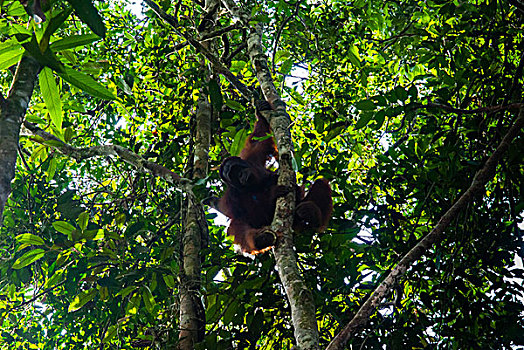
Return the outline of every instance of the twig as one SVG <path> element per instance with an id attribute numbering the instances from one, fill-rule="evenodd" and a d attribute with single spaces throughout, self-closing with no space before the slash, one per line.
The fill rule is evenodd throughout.
<path id="1" fill-rule="evenodd" d="M 415 104 L 415 108 L 439 108 L 444 110 L 448 112 L 460 114 L 469 114 L 488 113 L 492 113 L 504 110 L 521 109 L 524 105 L 523 103 L 515 103 L 507 105 L 499 105 L 479 108 L 470 110 L 457 108 L 447 105 L 435 103 L 428 102 L 427 104 Z"/>
<path id="2" fill-rule="evenodd" d="M 275 72 L 275 56 L 282 31 L 287 24 L 293 17 L 297 16 L 299 11 L 300 5 L 302 0 L 298 0 L 295 5 L 295 8 L 293 13 L 282 21 L 282 23 L 276 35 L 274 42 L 274 46 L 272 56 L 272 71 Z"/>
<path id="3" fill-rule="evenodd" d="M 235 24 L 227 26 L 213 32 L 204 34 L 201 39 L 204 41 L 218 37 L 226 33 L 236 29 L 240 29 L 241 27 L 240 23 L 235 23 Z"/>

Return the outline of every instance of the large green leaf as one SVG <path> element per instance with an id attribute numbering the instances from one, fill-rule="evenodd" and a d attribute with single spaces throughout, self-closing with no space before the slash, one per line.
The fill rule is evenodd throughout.
<path id="1" fill-rule="evenodd" d="M 43 36 L 44 37 L 49 39 L 56 31 L 65 21 L 70 15 L 73 11 L 72 8 L 68 7 L 61 12 L 60 13 L 49 20 Z"/>
<path id="2" fill-rule="evenodd" d="M 70 235 L 76 228 L 72 225 L 67 222 L 63 221 L 56 221 L 52 223 L 52 225 L 57 231 L 66 235 Z"/>
<path id="3" fill-rule="evenodd" d="M 18 242 L 22 244 L 35 245 L 45 245 L 44 240 L 40 237 L 33 234 L 25 233 L 26 234 L 21 234 L 16 236 L 15 238 Z"/>
<path id="4" fill-rule="evenodd" d="M 44 256 L 45 252 L 43 249 L 35 249 L 30 251 L 29 251 L 22 255 L 22 257 L 18 258 L 15 262 L 12 267 L 14 269 L 20 269 L 31 264 Z"/>
<path id="5" fill-rule="evenodd" d="M 77 47 L 87 45 L 95 41 L 100 40 L 99 36 L 95 34 L 87 34 L 83 35 L 75 35 L 69 36 L 60 40 L 53 42 L 50 46 L 53 51 L 60 51 Z"/>
<path id="6" fill-rule="evenodd" d="M 99 36 L 104 38 L 106 34 L 106 28 L 103 21 L 93 3 L 91 0 L 67 0 L 74 8 L 77 15 L 83 22 L 87 24 L 92 31 Z"/>
<path id="7" fill-rule="evenodd" d="M 63 114 L 62 107 L 62 103 L 60 97 L 58 86 L 56 83 L 55 77 L 50 68 L 44 67 L 41 72 L 39 76 L 39 82 L 42 95 L 45 103 L 49 111 L 52 123 L 60 130 L 62 127 Z"/>
<path id="8" fill-rule="evenodd" d="M 92 300 L 96 295 L 98 291 L 94 288 L 90 290 L 82 293 L 76 296 L 70 304 L 68 308 L 68 312 L 72 312 L 78 310 L 88 302 Z"/>
<path id="9" fill-rule="evenodd" d="M 0 70 L 3 70 L 12 66 L 16 64 L 21 58 L 23 54 L 23 47 L 15 40 L 7 40 L 7 41 L 0 43 Z"/>
<path id="10" fill-rule="evenodd" d="M 64 73 L 59 74 L 63 79 L 67 81 L 73 85 L 94 96 L 104 99 L 111 100 L 116 99 L 113 93 L 102 85 L 97 82 L 90 76 L 85 74 L 66 67 Z"/>
<path id="11" fill-rule="evenodd" d="M 221 91 L 217 81 L 214 79 L 210 79 L 208 86 L 209 90 L 209 94 L 212 106 L 216 109 L 214 110 L 221 110 L 223 103 L 223 99 Z"/>
<path id="12" fill-rule="evenodd" d="M 234 140 L 229 150 L 231 155 L 233 155 L 237 156 L 241 151 L 244 145 L 244 143 L 248 133 L 246 129 L 240 129 L 235 135 Z"/>

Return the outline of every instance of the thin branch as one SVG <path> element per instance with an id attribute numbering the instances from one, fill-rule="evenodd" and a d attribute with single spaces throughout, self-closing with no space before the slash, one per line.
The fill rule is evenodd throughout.
<path id="1" fill-rule="evenodd" d="M 155 176 L 163 179 L 172 184 L 182 187 L 190 186 L 191 181 L 180 176 L 167 168 L 163 166 L 147 160 L 141 156 L 121 146 L 115 145 L 103 145 L 84 148 L 76 148 L 64 142 L 53 135 L 43 130 L 34 124 L 24 120 L 24 126 L 28 129 L 35 135 L 43 139 L 43 143 L 55 149 L 59 152 L 80 161 L 97 156 L 116 156 L 128 163 L 136 167 L 138 171 L 145 173 L 149 173 Z"/>
<path id="2" fill-rule="evenodd" d="M 435 103 L 428 102 L 427 104 L 415 104 L 415 108 L 437 108 L 442 109 L 448 112 L 460 114 L 468 114 L 489 113 L 493 113 L 505 110 L 514 110 L 521 109 L 524 105 L 523 103 L 515 103 L 507 105 L 500 105 L 485 107 L 474 109 L 463 109 L 452 107 L 452 106 Z"/>
<path id="3" fill-rule="evenodd" d="M 518 117 L 496 149 L 483 166 L 475 175 L 470 186 L 460 197 L 457 201 L 440 219 L 433 229 L 403 257 L 390 273 L 366 301 L 354 317 L 332 341 L 327 348 L 327 350 L 343 349 L 348 340 L 362 327 L 368 322 L 371 315 L 375 312 L 376 308 L 385 297 L 387 297 L 400 278 L 415 261 L 416 261 L 443 235 L 444 231 L 466 205 L 477 195 L 481 194 L 487 182 L 495 175 L 496 167 L 509 147 L 512 140 L 519 135 L 524 124 L 524 108 L 521 108 Z M 493 109 L 488 108 L 478 109 L 482 112 Z"/>
<path id="4" fill-rule="evenodd" d="M 235 24 L 227 26 L 213 32 L 204 34 L 201 39 L 203 40 L 203 41 L 212 39 L 220 36 L 233 30 L 242 28 L 240 23 L 235 23 Z"/>
<path id="5" fill-rule="evenodd" d="M 225 64 L 229 64 L 236 55 L 246 48 L 247 48 L 247 43 L 241 43 L 229 56 L 224 59 Z"/>

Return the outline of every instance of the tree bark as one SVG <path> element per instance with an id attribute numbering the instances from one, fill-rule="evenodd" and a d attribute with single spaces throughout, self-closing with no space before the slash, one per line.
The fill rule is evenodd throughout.
<path id="1" fill-rule="evenodd" d="M 192 194 L 188 193 L 188 203 L 185 227 L 182 239 L 182 256 L 180 287 L 180 322 L 179 349 L 184 350 L 194 349 L 195 344 L 203 340 L 205 333 L 205 309 L 201 297 L 201 276 L 200 253 L 202 248 L 206 243 L 208 232 L 207 224 L 202 206 L 197 202 Z M 202 88 L 197 103 L 194 138 L 195 142 L 192 164 L 192 180 L 204 179 L 208 173 L 208 154 L 210 145 L 212 109 L 207 95 Z M 219 5 L 218 0 L 206 0 L 205 7 L 213 17 Z M 202 62 L 201 69 L 205 71 L 205 76 L 211 76 L 206 64 Z M 203 44 L 206 50 L 212 50 L 212 40 Z M 204 34 L 214 27 L 205 27 L 200 34 Z"/>
<path id="2" fill-rule="evenodd" d="M 417 244 L 405 255 L 384 280 L 374 291 L 368 299 L 361 307 L 354 317 L 332 341 L 327 348 L 327 350 L 333 350 L 344 349 L 347 342 L 356 332 L 366 324 L 380 302 L 391 293 L 394 287 L 402 276 L 412 264 L 416 261 L 443 235 L 444 231 L 451 222 L 470 201 L 475 197 L 483 194 L 484 187 L 488 181 L 492 179 L 495 174 L 496 167 L 504 154 L 508 149 L 512 140 L 520 133 L 521 129 L 524 125 L 524 108 L 520 108 L 518 117 L 496 149 L 486 162 L 484 166 L 475 175 L 470 186 L 460 197 L 457 201 L 440 219 L 434 228 Z"/>
<path id="3" fill-rule="evenodd" d="M 185 225 L 182 240 L 180 291 L 180 322 L 179 349 L 184 350 L 193 349 L 196 343 L 202 341 L 205 334 L 205 310 L 201 298 L 200 290 L 201 286 L 201 276 L 200 253 L 203 243 L 202 238 L 208 235 L 203 209 L 190 193 L 188 193 L 188 204 Z M 210 139 L 211 108 L 206 94 L 202 92 L 198 101 L 196 116 L 195 147 L 193 165 L 193 180 L 206 178 L 208 169 L 208 154 Z"/>
<path id="4" fill-rule="evenodd" d="M 3 213 L 6 203 L 11 191 L 11 182 L 14 177 L 17 157 L 20 128 L 29 104 L 39 72 L 41 68 L 38 62 L 30 57 L 23 57 L 19 63 L 7 98 L 2 101 L 0 113 L 0 225 L 2 222 Z"/>
<path id="5" fill-rule="evenodd" d="M 280 238 L 277 246 L 274 250 L 278 272 L 288 298 L 291 308 L 291 313 L 294 329 L 294 334 L 298 350 L 318 349 L 319 337 L 316 318 L 316 310 L 312 294 L 301 275 L 297 263 L 297 259 L 294 249 L 292 228 L 295 205 L 295 194 L 292 190 L 286 197 L 278 199 L 272 226 L 273 230 L 279 233 Z M 279 157 L 279 176 L 278 183 L 293 189 L 297 180 L 292 166 L 293 146 L 290 130 L 291 120 L 287 113 L 285 104 L 281 99 L 274 85 L 262 46 L 262 25 L 257 23 L 251 30 L 248 40 L 248 52 L 266 100 L 270 103 L 275 110 L 267 115 L 278 145 Z"/>

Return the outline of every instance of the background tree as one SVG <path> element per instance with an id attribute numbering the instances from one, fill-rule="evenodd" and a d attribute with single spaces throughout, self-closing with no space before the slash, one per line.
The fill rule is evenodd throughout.
<path id="1" fill-rule="evenodd" d="M 383 348 L 509 348 L 523 345 L 522 256 L 523 181 L 522 94 L 524 5 L 519 1 L 436 2 L 312 1 L 214 1 L 144 2 L 142 15 L 130 11 L 125 2 L 57 1 L 42 2 L 45 21 L 32 1 L 26 9 L 19 1 L 0 1 L 0 93 L 0 209 L 4 216 L 0 234 L 0 345 L 1 349 L 122 348 L 242 348 L 289 349 L 294 343 L 300 348 Z M 251 102 L 253 90 L 271 102 L 276 111 L 264 114 L 271 123 L 281 156 L 280 183 L 300 183 L 311 183 L 318 175 L 330 179 L 334 192 L 335 210 L 327 233 L 290 236 L 291 198 L 280 199 L 273 226 L 286 237 L 273 252 L 251 258 L 236 253 L 222 226 L 215 224 L 216 214 L 202 212 L 201 200 L 221 190 L 217 167 L 226 156 L 238 154 L 255 118 Z"/>

